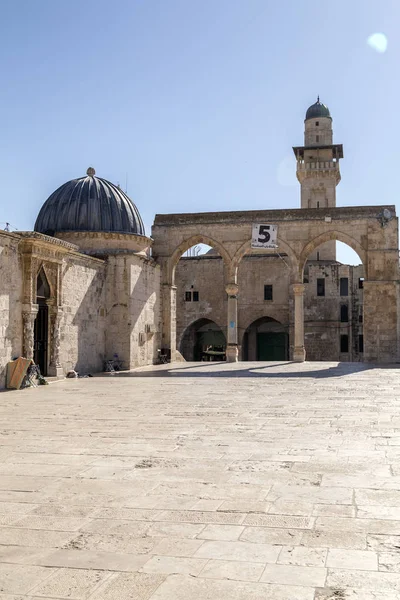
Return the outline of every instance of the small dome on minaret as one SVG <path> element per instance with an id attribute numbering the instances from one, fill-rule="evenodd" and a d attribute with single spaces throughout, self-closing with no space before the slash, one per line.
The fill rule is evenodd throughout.
<path id="1" fill-rule="evenodd" d="M 310 106 L 307 110 L 305 120 L 316 118 L 331 118 L 330 112 L 327 106 L 320 102 L 319 95 L 317 98 L 317 102 Z"/>

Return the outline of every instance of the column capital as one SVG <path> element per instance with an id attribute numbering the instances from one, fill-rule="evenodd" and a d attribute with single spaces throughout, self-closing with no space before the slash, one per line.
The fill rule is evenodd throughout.
<path id="1" fill-rule="evenodd" d="M 30 304 L 22 304 L 22 314 L 25 315 L 31 315 L 36 317 L 39 307 L 38 304 L 32 304 L 28 303 Z"/>
<path id="2" fill-rule="evenodd" d="M 239 288 L 239 286 L 235 283 L 227 283 L 225 287 L 226 293 L 230 296 L 236 296 L 238 292 Z"/>
<path id="3" fill-rule="evenodd" d="M 164 288 L 168 288 L 172 290 L 176 290 L 177 288 L 177 286 L 173 284 L 167 282 L 163 282 L 165 283 L 162 283 L 162 285 Z"/>
<path id="4" fill-rule="evenodd" d="M 293 285 L 292 283 L 292 288 L 294 295 L 298 295 L 299 296 L 304 294 L 305 286 L 303 283 L 294 283 Z"/>

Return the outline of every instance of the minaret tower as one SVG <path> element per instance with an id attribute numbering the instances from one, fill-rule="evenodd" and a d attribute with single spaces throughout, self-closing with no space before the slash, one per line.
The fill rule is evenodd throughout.
<path id="1" fill-rule="evenodd" d="M 320 102 L 319 96 L 317 102 L 308 108 L 305 119 L 304 146 L 293 148 L 297 161 L 297 177 L 301 186 L 301 209 L 308 209 L 332 208 L 336 207 L 336 188 L 341 178 L 340 174 L 339 161 L 343 156 L 343 145 L 333 143 L 332 119 L 328 107 Z M 309 260 L 336 260 L 336 242 L 332 241 L 323 245 L 309 257 Z"/>

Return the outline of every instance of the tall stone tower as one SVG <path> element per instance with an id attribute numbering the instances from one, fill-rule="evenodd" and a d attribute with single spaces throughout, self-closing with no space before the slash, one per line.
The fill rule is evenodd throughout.
<path id="1" fill-rule="evenodd" d="M 341 178 L 340 174 L 339 161 L 343 156 L 343 145 L 333 143 L 332 119 L 328 107 L 320 102 L 318 96 L 317 102 L 308 108 L 305 119 L 304 146 L 293 148 L 297 162 L 297 177 L 301 186 L 301 208 L 308 209 L 315 209 L 336 207 L 336 187 Z M 309 256 L 309 260 L 336 260 L 336 242 L 332 241 L 322 246 Z"/>

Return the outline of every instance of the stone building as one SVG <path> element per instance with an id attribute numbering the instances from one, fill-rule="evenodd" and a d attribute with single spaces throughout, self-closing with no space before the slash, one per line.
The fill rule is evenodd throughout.
<path id="1" fill-rule="evenodd" d="M 41 208 L 33 231 L 13 233 L 0 230 L 0 387 L 4 386 L 7 361 L 20 355 L 36 360 L 45 376 L 61 376 L 73 368 L 81 373 L 101 371 L 106 361 L 117 355 L 127 369 L 156 362 L 160 350 L 172 360 L 184 359 L 271 360 L 330 360 L 396 362 L 399 358 L 399 295 L 398 222 L 393 205 L 336 208 L 336 187 L 340 180 L 341 145 L 333 143 L 331 112 L 319 100 L 306 111 L 304 145 L 294 148 L 301 191 L 301 209 L 156 215 L 151 238 L 146 236 L 138 209 L 120 188 L 99 177 L 89 168 L 86 176 L 66 183 L 53 193 Z M 277 232 L 276 243 L 268 248 L 254 248 L 251 235 L 256 223 L 263 228 L 273 227 Z M 336 262 L 336 240 L 344 242 L 358 253 L 361 265 L 354 267 Z M 214 250 L 198 258 L 184 255 L 189 248 L 199 243 L 209 244 Z"/>
<path id="2" fill-rule="evenodd" d="M 121 190 L 106 180 L 96 177 L 94 169 L 89 168 L 86 176 L 66 183 L 52 194 L 41 209 L 32 232 L 0 232 L 0 330 L 1 334 L 0 359 L 0 386 L 4 386 L 6 363 L 13 357 L 22 356 L 35 359 L 44 375 L 61 376 L 72 368 L 81 373 L 102 371 L 105 360 L 117 354 L 127 368 L 149 364 L 155 361 L 160 343 L 160 268 L 150 256 L 151 239 L 145 236 L 144 227 L 137 208 Z"/>

